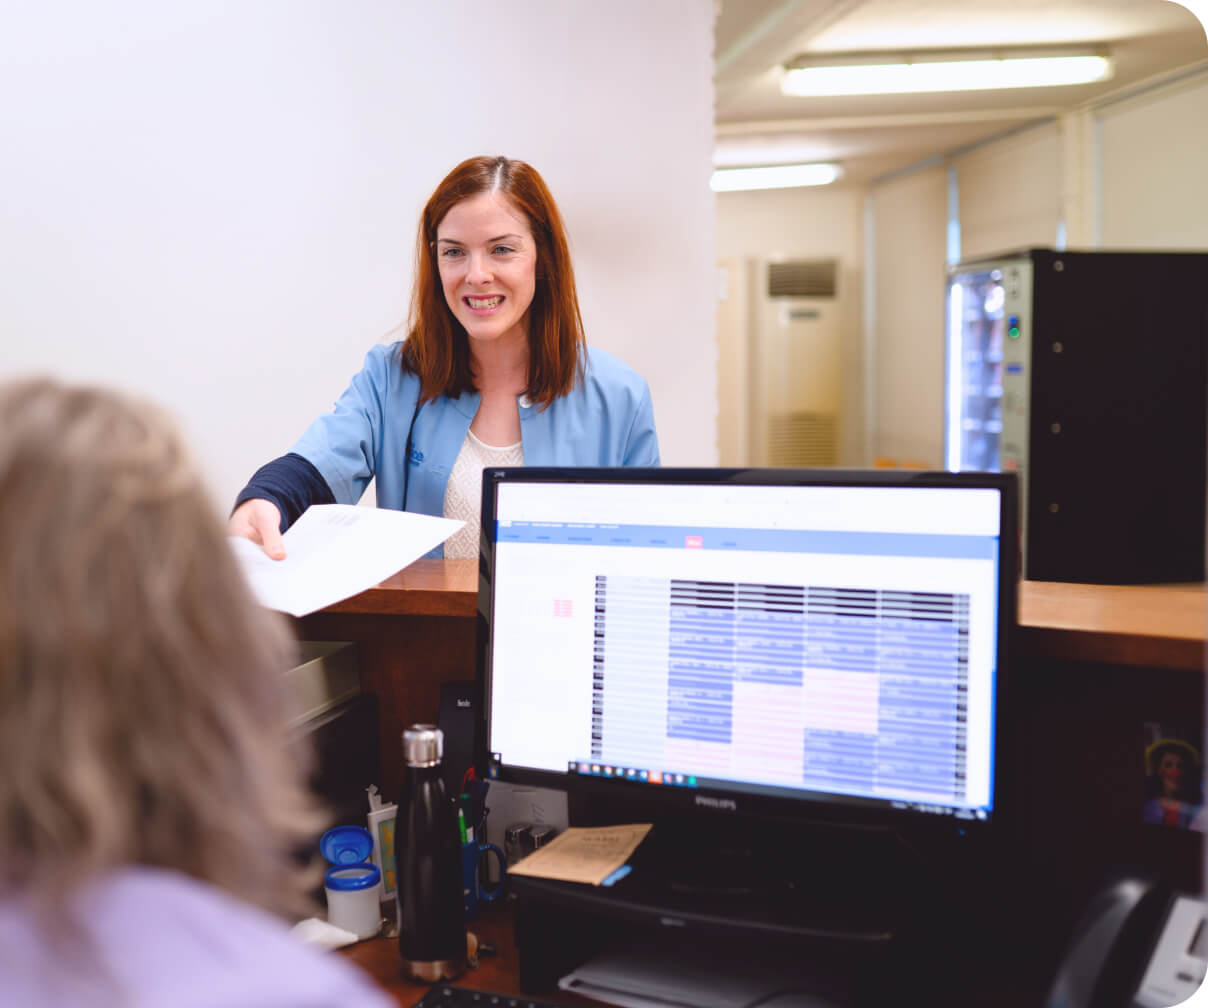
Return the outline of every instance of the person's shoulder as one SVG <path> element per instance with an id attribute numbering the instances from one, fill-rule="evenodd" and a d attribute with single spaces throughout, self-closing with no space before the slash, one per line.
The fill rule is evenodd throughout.
<path id="1" fill-rule="evenodd" d="M 335 955 L 304 944 L 282 921 L 213 887 L 178 872 L 158 869 L 136 868 L 117 873 L 106 886 L 102 915 L 120 932 L 121 928 L 157 961 L 172 961 L 174 978 L 162 977 L 150 962 L 135 967 L 134 984 L 159 993 L 160 984 L 204 978 L 211 993 L 219 988 L 233 996 L 225 1005 L 354 1005 L 360 1008 L 378 1008 L 389 1003 L 350 964 Z M 142 933 L 138 938 L 128 932 L 133 927 Z M 186 997 L 177 1004 L 194 1004 Z"/>
<path id="2" fill-rule="evenodd" d="M 417 394 L 419 386 L 418 376 L 403 366 L 403 349 L 406 341 L 399 340 L 389 343 L 375 344 L 366 353 L 362 367 L 361 376 L 384 402 L 394 403 L 399 396 L 406 398 Z"/>
<path id="3" fill-rule="evenodd" d="M 584 367 L 586 376 L 591 380 L 606 384 L 618 384 L 634 388 L 644 388 L 646 384 L 645 379 L 619 356 L 598 347 L 584 345 Z"/>
<path id="4" fill-rule="evenodd" d="M 369 349 L 365 355 L 364 364 L 366 368 L 398 370 L 401 364 L 403 348 L 405 344 L 405 340 L 399 340 L 388 343 L 382 343 L 376 344 Z"/>

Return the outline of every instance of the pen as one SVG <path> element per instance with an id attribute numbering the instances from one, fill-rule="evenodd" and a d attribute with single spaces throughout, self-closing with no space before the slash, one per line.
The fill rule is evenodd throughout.
<path id="1" fill-rule="evenodd" d="M 466 822 L 464 812 L 459 806 L 458 811 L 458 823 L 460 839 L 461 843 L 464 844 L 468 842 Z"/>

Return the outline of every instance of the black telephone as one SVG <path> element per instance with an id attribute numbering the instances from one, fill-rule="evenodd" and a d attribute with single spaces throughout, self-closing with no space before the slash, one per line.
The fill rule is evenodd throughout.
<path id="1" fill-rule="evenodd" d="M 1184 1001 L 1202 985 L 1206 969 L 1205 903 L 1201 899 L 1176 893 L 1154 877 L 1122 876 L 1114 878 L 1097 893 L 1078 924 L 1046 1001 L 1046 1008 L 1156 1008 Z"/>

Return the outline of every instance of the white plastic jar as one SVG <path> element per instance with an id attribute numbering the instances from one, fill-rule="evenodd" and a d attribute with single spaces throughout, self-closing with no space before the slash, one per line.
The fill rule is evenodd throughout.
<path id="1" fill-rule="evenodd" d="M 368 830 L 358 826 L 340 826 L 327 831 L 320 842 L 320 850 L 331 865 L 325 875 L 325 888 L 328 922 L 363 939 L 377 936 L 382 925 L 381 907 L 381 872 L 371 861 L 372 837 Z"/>

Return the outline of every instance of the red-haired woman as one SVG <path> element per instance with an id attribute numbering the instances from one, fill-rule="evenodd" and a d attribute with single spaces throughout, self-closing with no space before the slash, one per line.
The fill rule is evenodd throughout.
<path id="1" fill-rule="evenodd" d="M 479 156 L 461 163 L 443 180 L 425 206 L 419 226 L 414 287 L 407 339 L 373 349 L 332 412 L 319 417 L 286 455 L 260 468 L 239 496 L 227 531 L 260 543 L 271 557 L 285 556 L 280 534 L 312 503 L 355 503 L 375 476 L 378 506 L 462 519 L 467 525 L 444 544 L 444 556 L 477 556 L 482 468 L 495 465 L 655 466 L 660 462 L 648 383 L 617 358 L 585 344 L 570 255 L 560 214 L 540 174 L 523 161 Z"/>

